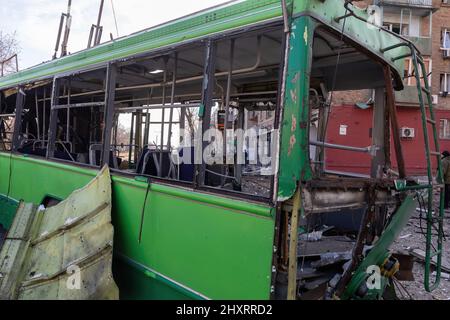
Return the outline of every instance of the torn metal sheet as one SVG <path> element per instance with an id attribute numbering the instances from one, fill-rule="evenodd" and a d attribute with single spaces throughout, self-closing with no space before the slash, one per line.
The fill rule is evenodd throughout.
<path id="1" fill-rule="evenodd" d="M 118 299 L 118 289 L 112 277 L 113 229 L 111 222 L 111 182 L 109 170 L 106 166 L 86 187 L 75 192 L 57 206 L 47 209 L 29 204 L 21 203 L 0 255 L 0 299 L 53 300 Z"/>
<path id="2" fill-rule="evenodd" d="M 307 188 L 303 189 L 303 195 L 305 211 L 308 215 L 317 213 L 334 212 L 345 209 L 355 209 L 365 207 L 367 203 L 367 188 L 363 187 L 355 187 L 349 186 L 344 189 L 343 186 L 334 188 L 329 187 L 323 188 Z M 393 199 L 389 194 L 387 190 L 377 190 L 375 196 L 375 204 L 378 205 L 393 203 Z"/>

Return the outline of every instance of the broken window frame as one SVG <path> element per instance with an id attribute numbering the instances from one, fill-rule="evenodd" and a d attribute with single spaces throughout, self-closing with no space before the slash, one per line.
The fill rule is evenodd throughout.
<path id="1" fill-rule="evenodd" d="M 105 142 L 105 135 L 110 134 L 110 130 L 107 129 L 112 121 L 108 111 L 114 103 L 116 68 L 114 63 L 108 63 L 108 64 L 68 74 L 64 74 L 58 75 L 53 78 L 53 85 L 51 97 L 50 121 L 48 131 L 48 141 L 46 158 L 54 161 L 94 168 L 101 168 L 105 162 L 109 164 L 109 153 L 104 151 L 110 149 L 111 145 Z M 57 124 L 60 110 L 67 110 L 67 118 L 70 123 L 70 110 L 81 108 L 92 107 L 98 106 L 103 107 L 103 122 L 104 126 L 102 133 L 101 153 L 99 159 L 99 164 L 93 165 L 90 160 L 88 164 L 76 161 L 71 154 L 71 151 L 67 149 L 63 141 L 56 141 L 57 129 Z M 104 94 L 103 102 L 81 103 L 72 105 L 70 102 L 70 78 L 77 75 L 86 74 L 93 71 L 105 70 L 104 87 L 102 91 Z M 62 98 L 59 93 L 64 81 L 68 88 L 67 105 L 60 105 L 58 101 Z M 64 151 L 68 154 L 71 160 L 62 159 L 55 157 L 56 144 L 63 146 Z M 91 152 L 91 144 L 89 147 L 89 155 Z M 87 92 L 86 95 L 92 94 L 92 92 Z M 67 123 L 67 130 L 70 130 Z M 69 140 L 65 142 L 71 143 Z"/>
<path id="2" fill-rule="evenodd" d="M 168 75 L 168 71 L 166 67 L 164 71 L 162 83 L 154 83 L 151 85 L 161 85 L 162 91 L 162 100 L 161 104 L 154 105 L 149 102 L 145 105 L 135 107 L 115 108 L 113 118 L 118 119 L 112 125 L 112 130 L 114 133 L 114 142 L 110 141 L 113 147 L 117 147 L 116 136 L 116 131 L 118 127 L 117 121 L 121 114 L 131 114 L 131 125 L 129 141 L 129 145 L 123 145 L 128 147 L 128 160 L 130 164 L 133 157 L 137 171 L 138 161 L 138 153 L 141 153 L 146 148 L 153 146 L 162 150 L 169 151 L 173 135 L 173 125 L 180 125 L 182 128 L 181 119 L 174 122 L 174 109 L 180 109 L 182 114 L 185 114 L 185 108 L 195 108 L 200 107 L 200 103 L 196 104 L 189 104 L 175 103 L 175 93 L 177 81 L 178 57 L 178 51 L 174 50 L 165 51 L 159 54 L 142 57 L 143 60 L 150 60 L 162 58 L 167 60 L 166 65 L 171 56 L 174 60 L 174 69 L 172 75 L 172 82 L 170 99 L 170 103 L 167 103 Z M 142 172 L 131 173 L 118 169 L 112 169 L 121 174 L 143 176 L 147 176 L 153 179 L 164 181 L 179 183 L 187 183 L 181 180 L 172 178 L 148 175 Z M 149 138 L 150 125 L 156 125 L 161 127 L 161 136 L 158 142 L 150 143 Z M 151 116 L 151 111 L 161 110 L 161 117 L 159 121 L 152 121 Z M 155 161 L 159 165 L 157 168 L 162 168 L 162 160 L 163 153 L 161 152 Z M 150 100 L 152 93 L 150 90 L 148 99 L 132 99 L 135 101 Z M 140 134 L 139 141 L 139 145 L 135 144 L 139 129 Z M 142 127 L 143 121 L 137 121 L 139 117 L 143 120 L 145 117 L 145 127 Z M 166 109 L 169 109 L 169 120 L 166 120 Z M 166 126 L 168 126 L 168 137 L 165 136 Z M 126 65 L 133 61 L 132 59 L 126 61 Z M 175 172 L 169 172 L 169 175 L 177 174 Z M 167 138 L 167 145 L 164 144 Z M 123 66 L 119 63 L 118 67 Z M 115 101 L 117 103 L 124 101 Z M 119 88 L 123 90 L 127 88 Z"/>
<path id="3" fill-rule="evenodd" d="M 9 116 L 14 117 L 14 126 L 13 131 L 11 134 L 11 152 L 19 154 L 25 154 L 28 156 L 39 158 L 45 158 L 45 155 L 39 155 L 34 152 L 35 148 L 40 144 L 42 149 L 45 142 L 47 142 L 44 137 L 49 133 L 45 131 L 47 122 L 48 122 L 46 108 L 47 110 L 46 99 L 47 86 L 52 83 L 50 79 L 45 78 L 34 82 L 25 83 L 20 85 L 15 88 L 11 88 L 3 89 L 2 92 L 10 90 L 16 91 L 14 104 L 15 106 L 14 113 Z M 36 132 L 30 134 L 29 127 L 30 123 L 27 117 L 30 112 L 36 112 L 32 122 L 35 122 Z M 43 98 L 38 100 L 37 90 L 44 89 Z M 28 98 L 28 101 L 34 99 L 34 104 L 26 105 L 27 97 L 32 97 L 32 99 Z M 33 152 L 27 152 L 23 148 L 28 146 L 32 146 Z M 39 102 L 44 102 L 41 109 L 39 105 Z M 42 115 L 42 123 L 39 121 Z M 39 109 L 43 110 L 41 114 Z M 41 123 L 42 125 L 42 132 L 41 129 Z"/>
<path id="4" fill-rule="evenodd" d="M 203 87 L 202 100 L 198 107 L 206 106 L 208 102 L 213 100 L 213 96 L 207 97 L 207 91 L 212 87 L 208 84 L 214 84 L 214 80 L 210 82 L 206 81 L 208 73 L 207 67 L 213 58 L 212 54 L 208 54 L 208 44 L 209 42 L 212 46 L 220 41 L 229 39 L 233 39 L 270 28 L 282 28 L 281 22 L 260 24 L 244 30 L 228 32 L 224 35 L 207 37 L 203 39 L 190 42 L 190 43 L 172 47 L 167 50 L 160 50 L 156 52 L 129 58 L 121 61 L 119 63 L 129 62 L 135 59 L 154 58 L 169 54 L 188 46 L 197 43 L 203 43 L 205 47 L 205 55 L 210 58 L 204 61 L 205 65 Z M 273 203 L 273 195 L 275 191 L 275 187 L 277 176 L 277 172 L 272 176 L 271 180 L 269 197 L 264 197 L 256 195 L 252 195 L 236 191 L 208 186 L 204 184 L 202 174 L 204 162 L 202 156 L 202 164 L 196 166 L 193 183 L 154 176 L 149 176 L 144 174 L 127 172 L 111 168 L 111 172 L 126 176 L 141 176 L 148 177 L 155 181 L 175 185 L 190 187 L 196 190 L 228 195 L 228 196 L 253 200 L 258 202 Z M 279 129 L 279 118 L 281 114 L 282 101 L 280 92 L 283 85 L 282 82 L 284 78 L 284 58 L 288 49 L 286 45 L 285 37 L 282 37 L 281 50 L 281 55 L 279 80 L 278 101 L 274 116 L 274 129 Z M 199 131 L 206 127 L 200 120 Z M 279 149 L 275 161 L 278 163 Z M 207 108 L 205 108 L 205 118 L 207 113 Z M 205 147 L 203 145 L 203 153 Z"/>
<path id="5" fill-rule="evenodd" d="M 23 114 L 23 110 L 25 103 L 25 96 L 24 87 L 22 86 L 18 86 L 17 89 L 16 99 L 15 112 L 15 118 L 13 134 L 12 145 L 12 152 L 17 152 L 17 151 L 20 147 L 21 142 L 20 137 L 22 129 Z"/>
<path id="6" fill-rule="evenodd" d="M 271 176 L 270 189 L 268 197 L 256 196 L 237 191 L 229 190 L 218 187 L 208 186 L 205 182 L 206 165 L 202 156 L 202 164 L 196 166 L 197 178 L 195 179 L 195 188 L 200 190 L 211 191 L 216 191 L 221 193 L 225 192 L 230 195 L 237 194 L 241 196 L 251 197 L 257 199 L 264 199 L 265 202 L 269 201 L 273 202 L 276 185 L 276 181 L 278 177 L 276 172 Z M 244 36 L 253 33 L 260 37 L 265 33 L 255 33 L 259 31 L 275 30 L 283 26 L 279 24 L 274 24 L 264 28 L 259 26 L 242 34 L 231 34 L 230 36 L 211 42 L 210 47 L 211 52 L 206 54 L 210 57 L 212 65 L 205 66 L 205 78 L 209 77 L 208 84 L 215 83 L 215 74 L 210 74 L 211 70 L 209 68 L 215 69 L 215 59 L 216 47 L 220 41 L 225 41 L 230 40 L 232 48 L 235 42 L 240 36 Z M 274 122 L 273 126 L 275 131 L 279 129 L 279 119 L 284 102 L 282 100 L 282 91 L 284 76 L 284 67 L 285 63 L 284 58 L 288 52 L 284 35 L 280 39 L 280 55 L 278 80 L 277 99 L 275 110 L 272 109 Z M 210 125 L 212 106 L 213 106 L 212 99 L 209 95 L 210 93 L 205 90 L 202 95 L 202 104 L 205 108 L 204 116 L 200 126 L 204 132 Z M 230 48 L 229 63 L 229 70 L 225 105 L 229 106 L 230 96 L 230 88 L 233 76 L 233 69 L 234 49 Z M 238 182 L 243 166 L 238 164 L 234 166 L 237 173 L 236 177 Z M 277 147 L 277 152 L 273 160 L 272 166 L 276 167 L 276 163 L 278 163 L 280 155 L 280 151 Z M 244 108 L 239 109 L 239 116 L 243 123 L 246 116 L 246 112 Z M 226 120 L 230 113 L 230 107 L 225 107 L 226 113 Z M 203 142 L 202 155 L 208 143 Z M 229 121 L 226 121 L 225 132 L 229 129 Z M 228 133 L 224 134 L 224 143 L 225 145 Z M 224 150 L 224 158 L 229 150 Z M 260 111 L 264 113 L 268 111 Z M 269 150 L 272 150 L 270 145 Z"/>
<path id="7" fill-rule="evenodd" d="M 205 38 L 174 46 L 167 49 L 160 49 L 145 54 L 134 56 L 118 61 L 111 61 L 108 63 L 103 63 L 73 72 L 57 74 L 41 78 L 38 81 L 47 80 L 52 81 L 52 88 L 50 97 L 46 97 L 50 102 L 50 112 L 48 126 L 47 130 L 48 134 L 48 141 L 45 159 L 74 166 L 90 168 L 98 168 L 105 163 L 104 151 L 111 146 L 111 141 L 103 142 L 102 160 L 100 164 L 96 166 L 75 161 L 78 159 L 68 160 L 56 158 L 54 155 L 56 140 L 57 109 L 52 109 L 56 106 L 59 106 L 58 97 L 55 93 L 64 79 L 78 74 L 82 74 L 101 69 L 109 68 L 109 66 L 118 64 L 136 59 L 160 56 L 191 45 L 197 43 L 216 43 L 228 39 L 238 38 L 252 33 L 265 31 L 268 28 L 282 28 L 281 22 L 267 22 L 252 27 L 235 30 L 223 34 L 206 37 Z M 278 177 L 276 172 L 271 179 L 271 188 L 269 197 L 248 194 L 236 191 L 207 186 L 200 184 L 198 178 L 192 183 L 156 177 L 149 177 L 156 182 L 166 183 L 170 185 L 189 186 L 195 190 L 211 192 L 241 199 L 249 199 L 257 202 L 270 203 L 274 203 L 273 195 L 275 191 L 275 185 Z M 280 93 L 283 86 L 282 81 L 284 78 L 284 58 L 288 49 L 286 45 L 285 37 L 282 36 L 281 53 L 282 58 L 280 62 L 279 87 L 278 93 Z M 104 137 L 107 133 L 111 137 L 113 124 L 113 119 L 105 112 L 104 126 L 106 131 Z M 279 102 L 275 111 L 275 118 L 274 129 L 279 129 L 279 118 L 281 114 L 282 103 L 280 94 L 278 94 Z M 111 168 L 111 171 L 120 175 L 132 177 L 141 176 L 137 173 L 129 173 Z M 22 120 L 19 125 L 14 127 L 16 132 L 12 137 L 17 140 L 18 133 L 21 129 Z M 34 83 L 38 80 L 32 82 L 19 85 L 24 86 Z M 275 161 L 279 162 L 279 149 Z M 16 115 L 21 114 L 20 110 L 16 110 Z M 204 96 L 203 101 L 207 101 L 208 97 Z M 29 156 L 40 158 L 39 156 L 31 155 Z M 108 94 L 105 89 L 105 96 Z"/>
<path id="8" fill-rule="evenodd" d="M 46 142 L 48 142 L 48 130 L 46 130 L 50 120 L 50 116 L 51 106 L 47 104 L 47 100 L 51 102 L 51 98 L 47 96 L 47 87 L 49 83 L 46 83 L 42 86 L 36 87 L 34 96 L 35 100 L 35 104 L 36 128 L 37 129 L 36 136 L 36 140 L 34 141 L 33 148 L 39 143 L 43 149 Z M 38 99 L 38 89 L 43 89 L 42 99 Z M 53 85 L 53 82 L 50 82 L 51 85 L 50 90 L 51 94 L 51 89 Z M 42 123 L 40 122 L 40 118 L 42 118 Z M 41 101 L 42 105 L 39 105 Z M 42 124 L 42 130 L 40 129 Z"/>
<path id="9" fill-rule="evenodd" d="M 380 162 L 380 158 L 392 173 L 397 173 L 401 178 L 406 176 L 404 158 L 399 136 L 394 135 L 394 148 L 399 172 L 395 172 L 390 169 L 391 162 L 390 147 L 390 139 L 384 138 L 383 144 L 385 145 L 384 156 L 382 156 L 380 150 L 373 151 L 370 147 L 365 148 L 329 143 L 326 142 L 327 133 L 323 131 L 324 141 L 310 141 L 307 149 L 309 162 L 309 167 L 314 168 L 314 180 L 326 174 L 344 177 L 347 179 L 369 179 L 377 174 L 374 169 L 376 162 Z M 339 172 L 326 169 L 326 149 L 334 149 L 362 153 L 370 153 L 375 152 L 376 156 L 371 157 L 371 171 L 370 175 L 347 172 Z M 387 99 L 381 99 L 383 102 L 383 114 L 385 121 L 391 120 L 387 124 L 385 136 L 392 129 L 393 132 L 399 132 L 399 127 L 395 103 L 396 105 L 391 73 L 388 69 L 390 68 L 387 64 L 374 55 L 367 53 L 358 43 L 353 43 L 351 39 L 343 37 L 343 42 L 364 54 L 374 62 L 379 64 L 383 70 L 385 82 Z M 319 23 L 314 30 L 314 35 L 320 28 L 333 34 L 334 31 L 328 26 Z M 316 148 L 316 155 L 312 159 L 311 150 L 312 146 Z M 309 120 L 312 116 L 312 109 L 309 107 Z M 308 120 L 308 133 L 311 129 L 311 122 Z M 330 105 L 329 108 L 331 108 L 332 101 L 327 101 Z M 318 138 L 321 133 L 318 126 Z M 375 111 L 373 116 L 375 121 L 376 114 Z M 374 141 L 374 136 L 372 136 L 372 146 Z M 432 60 L 429 59 L 430 67 Z M 324 126 L 329 130 L 328 125 Z M 311 60 L 311 69 L 313 64 Z"/>
<path id="10" fill-rule="evenodd" d="M 13 113 L 0 113 L 0 152 L 10 152 L 12 151 L 14 128 L 15 112 Z M 4 95 L 4 91 L 0 91 L 0 112 L 3 112 L 3 103 L 5 99 Z M 7 122 L 11 122 L 9 126 L 8 126 Z"/>

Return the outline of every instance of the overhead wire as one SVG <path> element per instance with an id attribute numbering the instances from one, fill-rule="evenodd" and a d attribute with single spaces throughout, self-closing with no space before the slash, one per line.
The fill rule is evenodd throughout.
<path id="1" fill-rule="evenodd" d="M 114 2 L 113 0 L 110 0 L 112 9 L 113 16 L 116 30 L 117 37 L 121 36 L 119 34 L 119 32 L 118 23 L 115 9 Z"/>

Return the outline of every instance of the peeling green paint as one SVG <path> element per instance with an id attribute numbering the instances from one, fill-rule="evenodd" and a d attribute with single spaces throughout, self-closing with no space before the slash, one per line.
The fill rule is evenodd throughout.
<path id="1" fill-rule="evenodd" d="M 281 143 L 279 183 L 278 199 L 281 200 L 290 198 L 296 190 L 297 183 L 301 179 L 311 179 L 312 173 L 309 164 L 309 137 L 308 128 L 304 128 L 301 124 L 307 122 L 309 118 L 309 84 L 310 80 L 309 71 L 311 67 L 312 53 L 312 43 L 304 42 L 305 38 L 312 38 L 316 23 L 311 17 L 303 16 L 294 20 L 291 31 L 290 42 L 290 54 L 288 62 L 288 73 L 286 79 L 286 95 L 284 105 L 284 119 L 282 123 L 281 134 Z"/>
<path id="2" fill-rule="evenodd" d="M 403 86 L 401 81 L 404 65 L 403 59 L 392 61 L 394 57 L 403 55 L 408 51 L 403 46 L 382 54 L 381 49 L 404 41 L 375 27 L 353 17 L 347 18 L 343 29 L 344 19 L 336 23 L 335 18 L 345 15 L 345 9 L 342 1 L 313 1 L 295 1 L 294 8 L 294 16 L 306 11 L 307 15 L 301 15 L 293 20 L 291 28 L 288 67 L 286 78 L 286 89 L 283 116 L 281 128 L 280 170 L 278 180 L 278 201 L 283 201 L 292 197 L 295 191 L 297 184 L 300 180 L 305 181 L 312 179 L 312 173 L 309 157 L 309 108 L 308 104 L 309 98 L 309 79 L 312 56 L 312 41 L 316 27 L 322 23 L 338 32 L 344 31 L 345 36 L 357 43 L 366 50 L 370 51 L 391 66 L 397 73 L 398 87 Z M 368 19 L 368 14 L 364 11 L 355 7 L 354 10 L 357 15 Z"/>

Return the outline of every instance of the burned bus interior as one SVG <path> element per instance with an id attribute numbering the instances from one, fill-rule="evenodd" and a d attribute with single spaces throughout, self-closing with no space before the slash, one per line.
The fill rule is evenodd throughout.
<path id="1" fill-rule="evenodd" d="M 272 136 L 276 126 L 276 115 L 280 102 L 279 93 L 283 55 L 283 33 L 280 24 L 220 38 L 213 41 L 198 41 L 158 53 L 120 61 L 112 65 L 66 75 L 20 87 L 18 91 L 14 89 L 2 91 L 2 147 L 7 150 L 13 145 L 11 127 L 16 109 L 20 108 L 22 117 L 18 137 L 13 149 L 19 153 L 99 168 L 106 153 L 111 169 L 118 173 L 150 177 L 213 190 L 223 190 L 262 199 L 270 199 L 272 195 L 274 174 L 271 160 L 275 142 Z M 209 139 L 200 150 L 194 151 L 194 142 L 206 135 Z M 108 110 L 108 99 L 114 99 L 113 112 Z M 258 153 L 258 142 L 264 145 L 264 155 Z M 208 153 L 211 160 L 206 164 L 201 154 Z M 115 89 L 108 93 L 108 80 Z M 236 131 L 243 140 L 238 146 Z M 110 140 L 110 149 L 106 150 L 106 139 Z M 214 129 L 208 137 L 207 129 Z"/>

